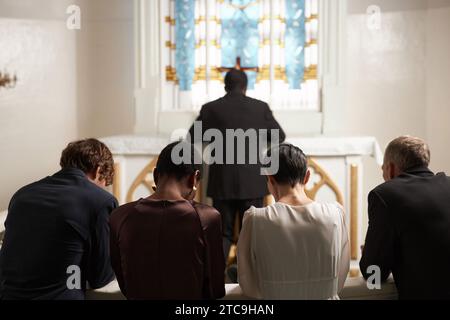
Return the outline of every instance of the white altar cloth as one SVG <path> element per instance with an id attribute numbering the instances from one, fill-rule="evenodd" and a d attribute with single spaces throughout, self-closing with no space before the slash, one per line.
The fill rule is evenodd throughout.
<path id="1" fill-rule="evenodd" d="M 383 161 L 383 154 L 377 140 L 373 137 L 335 137 L 318 136 L 314 137 L 290 137 L 286 141 L 299 147 L 309 156 L 347 156 L 351 155 L 356 156 L 372 156 L 380 166 Z M 100 139 L 111 149 L 113 154 L 128 155 L 158 155 L 163 148 L 170 142 L 170 138 L 163 136 L 151 136 L 129 135 L 115 136 Z"/>
<path id="2" fill-rule="evenodd" d="M 168 137 L 160 136 L 151 136 L 129 135 L 124 135 L 120 136 L 115 136 L 99 139 L 107 145 L 113 154 L 130 155 L 158 155 L 164 148 L 164 147 L 170 143 L 170 139 Z"/>
<path id="3" fill-rule="evenodd" d="M 303 150 L 307 156 L 363 156 L 367 155 L 372 157 L 376 160 L 377 164 L 382 165 L 383 161 L 383 154 L 377 140 L 373 137 L 331 137 L 320 136 L 316 137 L 304 137 L 300 138 L 298 137 L 288 138 L 287 142 L 297 146 Z"/>

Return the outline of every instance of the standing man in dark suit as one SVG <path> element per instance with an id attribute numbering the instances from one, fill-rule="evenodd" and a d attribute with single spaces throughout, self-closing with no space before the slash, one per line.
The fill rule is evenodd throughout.
<path id="1" fill-rule="evenodd" d="M 408 136 L 403 136 L 392 141 L 387 148 L 383 166 L 383 176 L 386 182 L 373 190 L 369 195 L 369 226 L 360 266 L 362 274 L 371 281 L 376 280 L 375 271 L 379 267 L 381 282 L 385 281 L 392 271 L 400 299 L 450 299 L 450 178 L 443 173 L 435 174 L 428 169 L 430 158 L 429 146 L 421 139 Z"/>
<path id="2" fill-rule="evenodd" d="M 104 144 L 94 138 L 72 143 L 63 151 L 60 163 L 62 170 L 57 173 L 22 188 L 12 198 L 9 205 L 4 242 L 0 252 L 0 299 L 11 300 L 84 300 L 87 283 L 91 289 L 102 288 L 115 278 L 111 265 L 109 251 L 109 218 L 111 211 L 117 207 L 117 200 L 102 188 L 112 183 L 114 171 L 112 154 Z"/>
<path id="3" fill-rule="evenodd" d="M 233 239 L 235 217 L 238 213 L 241 226 L 244 212 L 252 206 L 262 207 L 264 198 L 268 193 L 266 179 L 261 173 L 261 163 L 253 164 L 249 159 L 256 148 L 255 141 L 245 140 L 245 155 L 239 154 L 236 142 L 233 155 L 226 149 L 226 144 L 234 141 L 226 141 L 227 132 L 239 130 L 246 132 L 250 130 L 267 130 L 277 133 L 280 143 L 285 140 L 285 133 L 273 116 L 272 112 L 267 103 L 247 97 L 246 93 L 248 80 L 244 71 L 233 69 L 226 74 L 225 81 L 225 89 L 227 93 L 224 97 L 203 106 L 199 116 L 196 121 L 201 122 L 202 128 L 201 136 L 203 142 L 211 142 L 204 140 L 203 134 L 210 129 L 219 130 L 223 139 L 223 163 L 215 163 L 210 166 L 207 195 L 212 198 L 214 207 L 221 213 L 224 244 L 224 253 L 227 260 Z M 195 125 L 188 131 L 193 141 L 198 143 L 195 132 Z M 245 160 L 245 164 L 239 164 L 238 157 Z M 267 135 L 270 144 L 271 134 Z M 235 161 L 230 162 L 230 158 Z"/>

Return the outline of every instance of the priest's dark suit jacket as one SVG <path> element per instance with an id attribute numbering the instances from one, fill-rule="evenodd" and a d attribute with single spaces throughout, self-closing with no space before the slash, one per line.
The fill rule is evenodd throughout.
<path id="1" fill-rule="evenodd" d="M 363 274 L 366 278 L 372 274 L 367 272 L 367 268 L 372 265 L 380 266 L 382 280 L 386 280 L 392 271 L 398 291 L 400 299 L 450 299 L 450 178 L 442 173 L 436 175 L 426 168 L 414 168 L 405 172 L 396 178 L 377 187 L 369 195 L 369 226 L 360 266 Z"/>
<path id="2" fill-rule="evenodd" d="M 244 130 L 253 129 L 257 130 L 264 129 L 270 130 L 277 129 L 279 130 L 279 143 L 285 141 L 285 133 L 274 117 L 267 103 L 248 97 L 241 93 L 236 92 L 232 92 L 219 99 L 203 106 L 199 116 L 196 121 L 202 121 L 202 138 L 204 132 L 209 129 L 216 129 L 221 132 L 225 143 L 226 130 L 231 129 L 235 130 L 240 129 Z M 234 153 L 235 157 L 234 164 L 212 164 L 209 169 L 209 178 L 207 194 L 211 198 L 219 200 L 240 199 L 253 199 L 262 198 L 268 194 L 266 178 L 260 174 L 261 165 L 258 160 L 258 164 L 250 164 L 248 156 L 251 149 L 248 143 L 246 143 L 246 164 L 237 165 L 236 151 Z M 191 141 L 198 142 L 194 134 L 194 126 L 189 130 Z M 227 151 L 225 146 L 223 152 L 224 163 L 227 158 Z M 270 144 L 270 132 L 269 130 L 268 136 Z"/>

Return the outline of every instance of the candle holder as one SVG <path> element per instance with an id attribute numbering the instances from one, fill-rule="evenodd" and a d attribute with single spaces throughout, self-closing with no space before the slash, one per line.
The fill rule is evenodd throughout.
<path id="1" fill-rule="evenodd" d="M 4 88 L 9 89 L 16 87 L 17 83 L 18 80 L 16 75 L 12 76 L 9 73 L 5 72 L 0 72 L 0 88 Z"/>

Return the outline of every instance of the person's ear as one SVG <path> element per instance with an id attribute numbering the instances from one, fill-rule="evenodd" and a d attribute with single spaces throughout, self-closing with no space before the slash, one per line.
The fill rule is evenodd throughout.
<path id="1" fill-rule="evenodd" d="M 390 179 L 394 179 L 398 174 L 397 173 L 397 168 L 394 163 L 390 162 L 392 163 L 389 163 L 389 177 Z"/>
<path id="2" fill-rule="evenodd" d="M 310 179 L 311 174 L 309 169 L 308 169 L 305 176 L 303 183 L 303 185 L 307 185 Z"/>
<path id="3" fill-rule="evenodd" d="M 97 166 L 96 170 L 91 172 L 92 173 L 87 174 L 88 178 L 95 184 L 101 187 L 106 187 L 106 179 L 102 178 L 101 173 L 101 168 Z"/>
<path id="4" fill-rule="evenodd" d="M 276 181 L 274 177 L 269 175 L 267 177 L 267 186 L 270 193 L 274 198 L 276 202 L 277 201 L 279 200 L 278 188 L 276 186 Z"/>
<path id="5" fill-rule="evenodd" d="M 198 170 L 196 170 L 189 178 L 188 180 L 189 188 L 194 190 L 195 192 L 198 188 L 200 183 L 200 171 Z"/>
<path id="6" fill-rule="evenodd" d="M 201 174 L 199 170 L 196 170 L 195 175 L 195 185 L 197 188 L 200 184 L 201 178 Z"/>
<path id="7" fill-rule="evenodd" d="M 153 171 L 153 178 L 155 186 L 159 185 L 158 184 L 159 178 L 159 173 L 157 169 L 155 168 Z"/>
<path id="8" fill-rule="evenodd" d="M 271 186 L 274 186 L 276 182 L 274 177 L 269 175 L 267 176 L 268 182 Z"/>
<path id="9" fill-rule="evenodd" d="M 398 165 L 397 165 L 393 163 L 392 164 L 392 168 L 393 166 L 392 172 L 393 170 L 393 176 L 392 178 L 398 177 L 403 172 Z"/>
<path id="10" fill-rule="evenodd" d="M 389 168 L 388 172 L 389 176 L 389 179 L 394 179 L 395 177 L 395 167 L 393 163 L 391 162 L 389 162 L 389 167 L 387 168 Z"/>
<path id="11" fill-rule="evenodd" d="M 99 167 L 97 167 L 95 176 L 96 178 L 96 180 L 100 180 L 101 176 L 101 168 Z"/>

